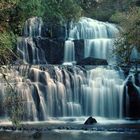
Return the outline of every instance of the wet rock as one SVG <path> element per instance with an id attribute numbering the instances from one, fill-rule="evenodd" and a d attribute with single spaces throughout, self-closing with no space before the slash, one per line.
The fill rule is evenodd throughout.
<path id="1" fill-rule="evenodd" d="M 105 59 L 101 59 L 90 57 L 88 57 L 84 59 L 78 62 L 77 61 L 77 65 L 108 65 L 108 63 Z"/>
<path id="2" fill-rule="evenodd" d="M 41 132 L 34 132 L 32 135 L 34 139 L 42 138 L 41 137 Z"/>
<path id="3" fill-rule="evenodd" d="M 84 124 L 87 125 L 91 125 L 97 123 L 96 119 L 91 117 L 89 117 L 85 122 Z"/>
<path id="4" fill-rule="evenodd" d="M 66 25 L 62 25 L 54 23 L 53 22 L 49 23 L 45 22 L 43 26 L 42 27 L 42 36 L 45 37 L 52 39 L 56 39 L 54 38 L 61 39 L 65 39 L 67 36 L 66 29 L 67 31 L 66 27 L 67 29 Z"/>
<path id="5" fill-rule="evenodd" d="M 84 57 L 84 40 L 82 39 L 80 40 L 74 40 L 75 52 L 75 60 L 77 61 L 81 61 Z"/>
<path id="6" fill-rule="evenodd" d="M 125 90 L 125 92 L 127 88 L 127 95 L 125 95 L 129 97 L 127 100 L 127 106 L 124 106 L 128 108 L 127 112 L 125 112 L 126 116 L 126 117 L 134 119 L 138 119 L 140 118 L 140 114 L 139 110 L 140 106 L 139 89 L 138 85 L 137 87 L 135 82 L 138 82 L 136 80 L 136 78 L 134 83 L 133 78 L 135 77 L 131 76 L 126 83 Z M 126 97 L 125 98 L 126 100 Z"/>
<path id="7" fill-rule="evenodd" d="M 36 46 L 42 50 L 43 53 L 44 51 L 45 58 L 47 61 L 47 63 L 52 64 L 61 64 L 63 63 L 64 55 L 64 46 L 65 40 L 63 39 L 56 39 L 40 38 L 34 38 L 34 43 L 35 41 Z"/>
<path id="8" fill-rule="evenodd" d="M 135 1 L 136 6 L 140 6 L 140 0 L 136 0 L 136 3 Z"/>

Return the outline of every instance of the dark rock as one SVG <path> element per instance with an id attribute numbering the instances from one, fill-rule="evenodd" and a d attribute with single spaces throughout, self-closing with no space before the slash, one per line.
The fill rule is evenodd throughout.
<path id="1" fill-rule="evenodd" d="M 140 87 L 140 73 L 138 71 L 135 75 L 135 84 Z"/>
<path id="2" fill-rule="evenodd" d="M 136 87 L 136 83 L 134 83 L 133 78 L 133 76 L 131 76 L 128 78 L 128 82 L 127 80 L 125 88 L 124 93 L 127 93 L 127 95 L 123 94 L 125 95 L 125 98 L 123 98 L 127 101 L 124 101 L 125 105 L 124 108 L 128 108 L 127 112 L 126 110 L 125 112 L 125 116 L 129 118 L 133 118 L 133 119 L 135 118 L 136 119 L 140 118 L 140 114 L 139 110 L 140 106 L 140 100 L 138 88 Z M 126 97 L 129 96 L 129 98 Z M 127 92 L 126 91 L 127 89 Z"/>
<path id="3" fill-rule="evenodd" d="M 140 0 L 136 0 L 135 4 L 136 2 L 136 6 L 140 6 Z"/>
<path id="4" fill-rule="evenodd" d="M 35 132 L 32 134 L 34 139 L 42 138 L 41 137 L 41 132 Z"/>
<path id="5" fill-rule="evenodd" d="M 38 38 L 34 39 L 36 46 L 41 49 L 44 53 L 45 54 L 45 58 L 47 61 L 47 63 L 52 64 L 61 64 L 63 63 L 64 55 L 64 46 L 65 40 L 61 39 L 55 39 L 41 38 Z"/>
<path id="6" fill-rule="evenodd" d="M 52 42 L 51 46 L 50 61 L 51 64 L 62 64 L 64 59 L 64 40 L 56 40 Z"/>
<path id="7" fill-rule="evenodd" d="M 42 36 L 45 37 L 49 38 L 50 39 L 55 39 L 53 38 L 58 39 L 65 39 L 67 36 L 66 30 L 67 32 L 66 28 L 68 28 L 64 25 L 57 24 L 53 23 L 44 23 L 43 27 L 42 28 Z"/>
<path id="8" fill-rule="evenodd" d="M 107 60 L 103 59 L 101 59 L 90 57 L 88 57 L 84 59 L 78 62 L 77 61 L 77 65 L 108 65 L 108 64 Z"/>
<path id="9" fill-rule="evenodd" d="M 96 119 L 91 117 L 89 117 L 85 122 L 84 124 L 87 125 L 91 125 L 97 123 Z"/>
<path id="10" fill-rule="evenodd" d="M 82 60 L 84 57 L 84 40 L 74 40 L 75 50 L 75 60 L 78 61 Z"/>

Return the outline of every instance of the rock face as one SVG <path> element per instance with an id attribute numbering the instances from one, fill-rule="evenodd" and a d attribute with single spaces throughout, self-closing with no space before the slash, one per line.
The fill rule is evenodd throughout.
<path id="1" fill-rule="evenodd" d="M 125 93 L 128 93 L 123 95 L 125 95 L 125 100 L 127 100 L 127 102 L 125 102 L 124 107 L 124 108 L 128 108 L 126 109 L 128 110 L 123 113 L 127 116 L 126 117 L 134 118 L 136 119 L 140 118 L 140 114 L 139 110 L 140 106 L 140 102 L 139 91 L 140 93 L 139 89 L 140 85 L 139 82 L 139 78 L 137 77 L 140 77 L 136 74 L 137 75 L 133 75 L 132 77 L 130 76 L 126 84 L 126 86 L 127 92 L 125 89 Z M 135 79 L 135 82 L 132 80 Z"/>
<path id="2" fill-rule="evenodd" d="M 51 23 L 44 23 L 44 26 L 43 24 L 41 31 L 42 29 L 42 34 L 41 35 L 42 37 L 46 37 L 52 39 L 57 39 L 55 38 L 59 39 L 63 39 L 63 40 L 67 38 L 67 27 L 64 25 L 55 24 Z"/>
<path id="3" fill-rule="evenodd" d="M 140 6 L 140 0 L 135 0 L 136 6 Z"/>
<path id="4" fill-rule="evenodd" d="M 85 121 L 85 123 L 83 124 L 88 125 L 92 125 L 98 122 L 95 120 L 97 119 L 90 117 Z"/>
<path id="5" fill-rule="evenodd" d="M 75 50 L 75 60 L 78 61 L 82 60 L 84 57 L 84 40 L 80 39 L 82 40 L 74 40 Z"/>
<path id="6" fill-rule="evenodd" d="M 78 62 L 77 61 L 77 65 L 108 65 L 108 62 L 107 61 L 103 59 L 99 59 L 90 57 L 83 59 Z"/>
<path id="7" fill-rule="evenodd" d="M 47 60 L 47 63 L 52 64 L 61 64 L 63 63 L 64 55 L 64 44 L 65 40 L 61 39 L 57 39 L 41 38 L 34 38 L 34 43 L 35 41 L 36 47 L 37 47 L 42 49 L 45 55 L 45 59 Z"/>
<path id="8" fill-rule="evenodd" d="M 63 47 L 65 47 L 64 43 L 65 45 L 65 40 L 63 39 L 54 39 L 54 38 L 52 39 L 44 37 L 37 37 L 32 40 L 35 42 L 35 46 L 39 49 L 41 49 L 44 53 L 45 58 L 47 61 L 47 63 L 52 64 L 62 64 L 64 60 L 64 52 L 65 48 Z M 84 41 L 82 40 L 76 40 L 74 41 L 75 49 L 75 57 L 76 61 L 79 61 L 84 58 Z M 32 55 L 29 56 L 32 61 Z M 31 54 L 32 54 L 31 50 L 30 53 Z"/>

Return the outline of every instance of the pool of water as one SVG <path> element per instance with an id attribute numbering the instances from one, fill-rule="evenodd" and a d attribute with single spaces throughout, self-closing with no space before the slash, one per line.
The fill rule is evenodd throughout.
<path id="1" fill-rule="evenodd" d="M 138 133 L 134 133 L 126 132 L 128 133 L 108 132 L 96 132 L 90 131 L 72 130 L 52 130 L 54 131 L 40 132 L 12 132 L 8 131 L 4 132 L 0 132 L 0 140 L 36 140 L 34 139 L 43 140 L 139 140 L 140 136 L 140 134 Z"/>
<path id="2" fill-rule="evenodd" d="M 13 129 L 11 122 L 4 120 L 0 122 L 0 140 L 32 140 L 36 139 L 41 140 L 139 140 L 140 138 L 140 121 L 138 120 L 133 121 L 127 120 L 109 120 L 105 118 L 96 117 L 96 119 L 98 123 L 93 125 L 84 125 L 84 123 L 87 118 L 83 117 L 76 118 L 68 117 L 65 117 L 61 118 L 49 118 L 48 121 L 28 122 L 22 122 L 21 126 L 22 127 L 17 129 Z"/>

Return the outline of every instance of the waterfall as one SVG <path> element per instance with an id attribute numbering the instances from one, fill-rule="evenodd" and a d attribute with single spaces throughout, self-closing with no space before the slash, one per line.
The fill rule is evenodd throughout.
<path id="1" fill-rule="evenodd" d="M 81 18 L 80 18 L 79 22 L 72 26 L 70 30 L 69 37 L 69 39 L 76 40 L 78 40 L 83 39 L 85 43 L 85 47 L 84 52 L 85 52 L 84 57 L 91 57 L 96 58 L 105 59 L 109 62 L 112 62 L 116 60 L 112 60 L 113 55 L 112 57 L 113 44 L 113 40 L 118 36 L 119 32 L 119 31 L 116 25 L 110 23 L 104 22 L 99 21 L 84 17 Z"/>
<path id="2" fill-rule="evenodd" d="M 85 112 L 88 116 L 89 115 L 89 111 L 93 116 L 102 116 L 112 118 L 120 118 L 124 115 L 122 115 L 123 111 L 122 109 L 123 103 L 123 87 L 124 89 L 123 79 L 121 78 L 120 77 L 119 71 L 116 71 L 112 69 L 108 69 L 100 67 L 89 71 L 88 74 L 87 78 L 89 79 L 87 85 L 83 85 L 83 95 L 85 99 L 84 103 L 86 104 L 85 108 Z"/>
<path id="3" fill-rule="evenodd" d="M 45 52 L 41 49 L 43 48 L 38 47 L 34 40 L 34 38 L 42 37 L 41 36 L 41 29 L 43 24 L 42 19 L 37 17 L 35 17 L 28 19 L 25 23 L 24 28 L 23 37 L 18 38 L 17 45 L 17 53 L 18 53 L 20 58 L 21 58 L 22 61 L 23 59 L 23 63 L 28 64 L 26 63 L 35 64 L 46 64 L 47 62 L 45 56 Z"/>
<path id="4" fill-rule="evenodd" d="M 26 113 L 22 116 L 24 120 L 30 120 L 34 121 L 39 120 L 46 120 L 51 117 L 68 117 L 91 116 L 97 116 L 111 118 L 123 118 L 123 98 L 124 80 L 120 71 L 112 68 L 99 67 L 86 71 L 79 67 L 75 66 L 43 66 L 39 68 L 39 66 L 34 66 L 26 68 L 25 67 L 13 68 L 12 72 L 16 77 L 16 86 L 14 83 L 14 77 L 11 77 L 11 84 L 16 88 L 17 94 L 21 96 L 23 101 L 22 104 Z M 6 92 L 3 91 L 4 87 L 1 86 L 2 95 L 6 96 Z"/>
<path id="5" fill-rule="evenodd" d="M 34 17 L 26 21 L 24 29 L 23 37 L 19 37 L 17 44 L 17 49 L 19 56 L 23 61 L 24 63 L 35 64 L 40 64 L 38 65 L 27 65 L 15 66 L 11 67 L 11 70 L 7 69 L 7 75 L 9 82 L 16 92 L 22 99 L 21 103 L 25 112 L 23 114 L 23 120 L 30 121 L 28 120 L 35 121 L 47 120 L 52 117 L 66 117 L 95 116 L 106 117 L 110 119 L 115 118 L 123 118 L 124 112 L 124 89 L 126 82 L 123 75 L 121 70 L 107 66 L 109 67 L 85 67 L 85 69 L 79 66 L 51 65 L 40 65 L 47 63 L 45 54 L 41 47 L 38 46 L 34 38 L 41 38 L 42 30 L 42 22 L 41 18 Z M 77 24 L 72 25 L 70 30 L 68 40 L 65 41 L 65 45 L 64 64 L 71 64 L 75 63 L 75 40 L 84 39 L 84 57 L 91 57 L 96 58 L 107 59 L 109 62 L 114 61 L 111 57 L 113 46 L 113 41 L 117 36 L 119 32 L 116 25 L 105 22 L 102 22 L 88 18 L 82 17 Z M 7 92 L 6 90 L 7 84 L 3 78 L 0 74 L 0 97 L 2 101 L 0 99 L 0 116 L 8 117 L 7 109 L 3 109 L 3 103 L 7 96 Z M 54 46 L 53 51 L 57 52 Z M 52 47 L 57 41 L 53 43 Z M 133 85 L 137 88 L 135 84 Z M 52 53 L 51 51 L 48 53 Z"/>
<path id="6" fill-rule="evenodd" d="M 41 38 L 41 29 L 43 24 L 42 19 L 37 17 L 34 17 L 29 19 L 25 22 L 24 31 L 23 35 L 29 37 L 27 36 L 32 37 L 40 36 Z"/>
<path id="7" fill-rule="evenodd" d="M 71 64 L 75 63 L 75 51 L 74 42 L 71 40 L 67 40 L 66 42 L 65 40 L 65 44 L 64 57 L 64 63 L 62 64 Z"/>
<path id="8" fill-rule="evenodd" d="M 68 37 L 68 40 L 64 40 L 64 57 L 62 56 L 63 61 L 62 59 L 60 62 L 64 61 L 62 62 L 65 64 L 71 64 L 76 63 L 77 60 L 80 61 L 75 55 L 78 54 L 78 49 L 76 48 L 75 41 L 78 40 L 84 40 L 84 55 L 83 54 L 79 54 L 81 60 L 83 56 L 85 57 L 83 58 L 91 57 L 101 59 L 106 59 L 110 64 L 115 63 L 115 57 L 112 52 L 114 39 L 116 39 L 119 33 L 119 28 L 118 30 L 117 25 L 106 22 L 103 22 L 84 17 L 83 17 L 76 23 L 71 23 L 70 29 Z M 52 41 L 45 42 L 45 44 L 47 43 L 49 47 L 45 47 L 43 42 L 40 48 L 40 43 L 38 43 L 38 39 L 43 40 L 42 36 L 45 32 L 51 36 L 52 28 L 51 31 L 45 27 L 43 24 L 42 18 L 34 17 L 29 19 L 25 22 L 25 24 L 23 32 L 23 37 L 18 38 L 17 46 L 17 50 L 20 57 L 23 61 L 24 63 L 37 64 L 46 64 L 47 62 L 46 57 L 50 62 L 50 59 L 54 59 L 55 58 L 52 58 L 51 48 L 53 51 L 53 47 L 56 40 Z M 46 48 L 50 50 L 46 53 Z M 54 38 L 58 35 L 53 35 Z M 54 34 L 55 32 L 55 27 L 54 29 Z M 57 42 L 62 42 L 60 40 Z"/>

